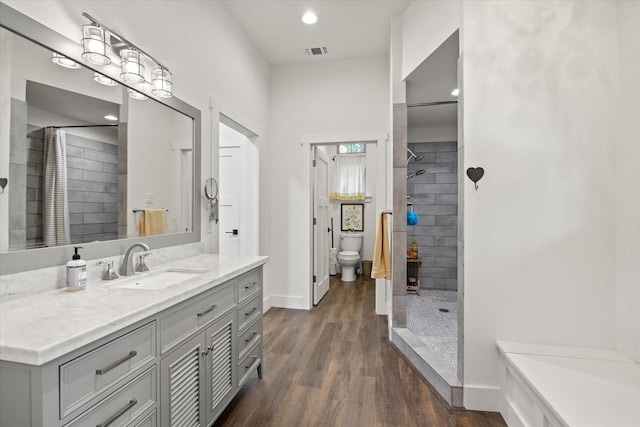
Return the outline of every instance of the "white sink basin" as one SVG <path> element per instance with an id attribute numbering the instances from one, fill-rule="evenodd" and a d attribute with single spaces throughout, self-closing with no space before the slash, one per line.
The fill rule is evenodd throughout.
<path id="1" fill-rule="evenodd" d="M 132 289 L 159 290 L 182 283 L 183 282 L 196 277 L 208 271 L 209 270 L 185 269 L 169 269 L 154 272 L 136 273 L 136 275 L 117 279 L 115 283 L 109 285 L 109 288 L 116 289 Z"/>

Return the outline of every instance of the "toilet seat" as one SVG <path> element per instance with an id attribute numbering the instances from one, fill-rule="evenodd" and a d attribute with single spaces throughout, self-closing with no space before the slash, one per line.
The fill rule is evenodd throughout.
<path id="1" fill-rule="evenodd" d="M 339 252 L 338 257 L 339 260 L 358 260 L 359 258 L 359 253 L 356 251 L 341 251 L 343 252 Z"/>

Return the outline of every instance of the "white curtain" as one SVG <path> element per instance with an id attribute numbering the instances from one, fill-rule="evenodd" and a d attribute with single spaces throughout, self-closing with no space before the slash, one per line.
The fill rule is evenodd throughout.
<path id="1" fill-rule="evenodd" d="M 44 152 L 43 163 L 44 167 L 43 206 L 43 243 L 47 246 L 65 245 L 70 243 L 69 219 L 67 195 L 66 162 L 66 149 L 65 134 L 57 128 L 45 128 Z"/>
<path id="2" fill-rule="evenodd" d="M 330 196 L 332 200 L 365 200 L 365 155 L 348 154 L 346 155 L 339 155 L 335 156 L 333 190 Z"/>

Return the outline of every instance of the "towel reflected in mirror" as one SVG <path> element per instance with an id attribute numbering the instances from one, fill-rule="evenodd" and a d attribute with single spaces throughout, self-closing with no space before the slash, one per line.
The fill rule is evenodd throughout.
<path id="1" fill-rule="evenodd" d="M 166 224 L 166 209 L 145 209 L 141 215 L 140 228 L 140 236 L 147 236 L 163 234 L 165 232 Z"/>

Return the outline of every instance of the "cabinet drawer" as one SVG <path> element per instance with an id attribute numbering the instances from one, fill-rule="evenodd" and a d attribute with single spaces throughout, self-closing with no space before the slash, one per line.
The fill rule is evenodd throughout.
<path id="1" fill-rule="evenodd" d="M 248 301 L 242 305 L 239 309 L 238 317 L 239 319 L 239 330 L 241 334 L 245 329 L 256 319 L 262 317 L 262 293 L 258 293 L 258 294 Z"/>
<path id="2" fill-rule="evenodd" d="M 238 279 L 238 285 L 239 301 L 241 302 L 252 295 L 257 292 L 261 289 L 260 282 L 260 275 L 259 271 L 254 271 L 245 276 Z"/>
<path id="3" fill-rule="evenodd" d="M 203 326 L 222 315 L 235 306 L 235 280 L 219 286 L 205 296 L 163 317 L 160 322 L 160 340 L 163 353 Z"/>
<path id="4" fill-rule="evenodd" d="M 156 404 L 156 369 L 154 365 L 153 367 L 134 379 L 114 393 L 68 424 L 67 427 L 90 426 L 104 426 L 115 427 L 129 425 L 134 420 Z"/>
<path id="5" fill-rule="evenodd" d="M 261 318 L 255 320 L 247 329 L 244 333 L 239 336 L 238 341 L 238 349 L 239 359 L 242 359 L 245 355 L 246 351 L 262 338 L 263 330 L 263 323 Z"/>
<path id="6" fill-rule="evenodd" d="M 240 362 L 238 368 L 238 372 L 240 379 L 239 383 L 239 387 L 243 387 L 242 386 L 251 374 L 253 372 L 262 364 L 262 342 L 258 342 L 258 344 L 252 349 L 248 353 Z"/>
<path id="7" fill-rule="evenodd" d="M 140 421 L 132 423 L 132 427 L 156 427 L 157 425 L 157 421 L 156 410 L 153 411 L 153 412 L 144 417 Z"/>
<path id="8" fill-rule="evenodd" d="M 60 383 L 60 418 L 64 417 L 137 369 L 154 360 L 157 354 L 156 337 L 156 323 L 152 322 L 128 333 L 73 360 L 64 364 L 59 367 Z"/>

